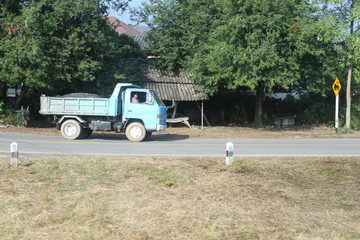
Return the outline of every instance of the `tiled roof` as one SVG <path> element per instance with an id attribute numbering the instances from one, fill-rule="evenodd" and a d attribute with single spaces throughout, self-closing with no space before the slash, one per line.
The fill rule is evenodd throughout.
<path id="1" fill-rule="evenodd" d="M 112 16 L 107 16 L 104 18 L 106 18 L 108 23 L 113 29 L 115 31 L 120 34 L 127 34 L 133 36 L 137 36 L 142 35 L 142 33 L 136 30 L 127 24 L 123 22 Z"/>

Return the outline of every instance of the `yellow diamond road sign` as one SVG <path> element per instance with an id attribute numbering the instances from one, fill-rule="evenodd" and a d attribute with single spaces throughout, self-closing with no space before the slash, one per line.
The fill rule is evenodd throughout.
<path id="1" fill-rule="evenodd" d="M 336 78 L 332 86 L 333 92 L 334 90 L 335 95 L 338 95 L 341 88 L 341 86 L 340 82 L 338 78 Z"/>

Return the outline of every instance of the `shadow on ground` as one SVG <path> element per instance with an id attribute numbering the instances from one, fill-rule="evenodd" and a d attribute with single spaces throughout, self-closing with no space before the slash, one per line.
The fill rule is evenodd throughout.
<path id="1" fill-rule="evenodd" d="M 160 141 L 175 141 L 188 139 L 190 138 L 189 135 L 171 134 L 159 134 L 159 133 L 151 136 L 149 140 L 145 142 Z M 124 133 L 117 133 L 119 134 L 113 133 L 94 133 L 89 137 L 86 139 L 92 139 L 111 140 L 128 140 L 125 135 Z M 87 140 L 85 139 L 78 139 L 81 140 Z"/>

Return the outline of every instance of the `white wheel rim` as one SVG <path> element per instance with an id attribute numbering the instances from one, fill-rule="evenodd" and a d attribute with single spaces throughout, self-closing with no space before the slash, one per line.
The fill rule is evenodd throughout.
<path id="1" fill-rule="evenodd" d="M 77 130 L 76 126 L 73 124 L 67 124 L 65 127 L 64 131 L 67 136 L 74 136 Z"/>
<path id="2" fill-rule="evenodd" d="M 137 127 L 133 127 L 130 129 L 130 133 L 131 137 L 136 138 L 137 138 L 141 137 L 142 133 L 142 132 L 141 128 Z"/>

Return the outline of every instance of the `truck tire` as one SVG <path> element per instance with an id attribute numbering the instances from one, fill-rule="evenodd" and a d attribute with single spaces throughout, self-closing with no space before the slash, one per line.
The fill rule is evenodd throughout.
<path id="1" fill-rule="evenodd" d="M 146 132 L 146 134 L 144 140 L 147 141 L 149 140 L 152 134 L 152 132 Z"/>
<path id="2" fill-rule="evenodd" d="M 61 132 L 64 138 L 71 140 L 73 140 L 79 138 L 83 131 L 83 127 L 82 126 L 78 121 L 74 120 L 66 120 L 61 126 Z"/>
<path id="3" fill-rule="evenodd" d="M 79 138 L 84 139 L 88 138 L 92 134 L 93 130 L 89 128 L 83 128 L 83 131 Z"/>
<path id="4" fill-rule="evenodd" d="M 133 142 L 138 142 L 143 141 L 146 135 L 146 131 L 144 126 L 141 123 L 137 122 L 133 122 L 128 125 L 126 129 L 126 136 L 128 139 L 129 140 Z"/>

